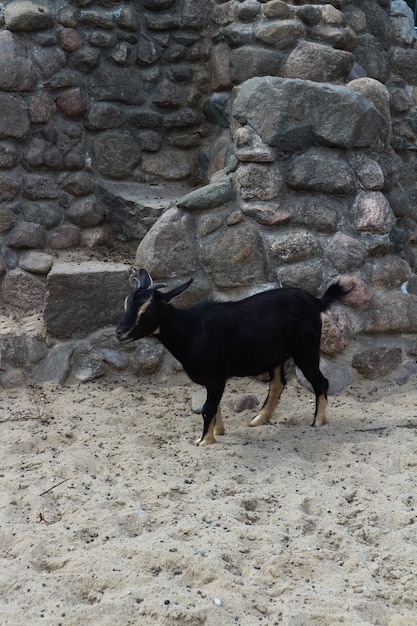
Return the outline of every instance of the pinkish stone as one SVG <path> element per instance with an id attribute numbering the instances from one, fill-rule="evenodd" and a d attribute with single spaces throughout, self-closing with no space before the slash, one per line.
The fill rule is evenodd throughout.
<path id="1" fill-rule="evenodd" d="M 39 124 L 48 122 L 54 114 L 57 108 L 53 99 L 47 94 L 33 94 L 28 99 L 28 112 L 32 123 Z"/>
<path id="2" fill-rule="evenodd" d="M 72 225 L 62 225 L 57 228 L 54 232 L 50 234 L 49 239 L 49 244 L 51 248 L 56 250 L 60 250 L 77 247 L 79 243 L 79 232 L 78 228 Z"/>
<path id="3" fill-rule="evenodd" d="M 323 317 L 323 325 L 321 343 L 321 350 L 323 353 L 332 355 L 341 353 L 346 348 L 353 333 L 353 328 L 349 318 L 345 311 L 338 309 L 333 309 L 325 314 Z"/>
<path id="4" fill-rule="evenodd" d="M 387 199 L 381 191 L 363 193 L 356 202 L 352 210 L 352 218 L 353 224 L 356 230 L 366 232 L 378 234 L 389 234 L 395 223 L 395 216 Z"/>
<path id="5" fill-rule="evenodd" d="M 62 49 L 67 52 L 71 52 L 79 48 L 83 45 L 83 40 L 79 33 L 75 30 L 71 28 L 63 28 L 59 34 L 59 38 L 60 44 Z"/>
<path id="6" fill-rule="evenodd" d="M 85 229 L 81 232 L 80 237 L 80 244 L 88 248 L 93 249 L 106 244 L 109 240 L 109 236 L 106 230 L 102 228 L 92 228 L 88 229 Z"/>
<path id="7" fill-rule="evenodd" d="M 77 117 L 82 115 L 85 111 L 85 106 L 83 97 L 80 88 L 75 88 L 70 90 L 69 90 L 56 98 L 56 103 L 59 108 L 63 113 L 69 117 Z"/>
<path id="8" fill-rule="evenodd" d="M 355 276 L 351 276 L 347 275 L 342 278 L 340 282 L 344 287 L 351 288 L 350 293 L 344 297 L 343 302 L 353 308 L 358 309 L 371 300 L 373 295 L 372 289 L 361 279 Z"/>

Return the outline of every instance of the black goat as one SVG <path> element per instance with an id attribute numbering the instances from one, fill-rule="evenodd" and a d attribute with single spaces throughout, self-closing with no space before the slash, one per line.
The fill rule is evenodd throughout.
<path id="1" fill-rule="evenodd" d="M 284 362 L 291 357 L 312 386 L 316 397 L 316 403 L 313 426 L 326 423 L 326 412 L 328 382 L 319 369 L 321 329 L 321 314 L 351 291 L 337 282 L 329 287 L 320 300 L 301 288 L 278 288 L 256 294 L 239 301 L 222 302 L 203 301 L 187 309 L 177 309 L 168 303 L 190 286 L 192 279 L 166 293 L 160 292 L 161 283 L 153 283 L 147 271 L 142 269 L 139 273 L 138 288 L 125 300 L 125 313 L 115 332 L 120 342 L 133 341 L 152 334 L 181 362 L 190 379 L 207 388 L 207 398 L 202 411 L 204 422 L 202 437 L 196 442 L 205 445 L 215 443 L 214 435 L 225 434 L 220 405 L 227 378 L 234 377 L 252 376 L 267 372 L 270 378 L 269 394 L 259 414 L 251 420 L 250 426 L 264 425 L 271 418 L 285 384 Z"/>

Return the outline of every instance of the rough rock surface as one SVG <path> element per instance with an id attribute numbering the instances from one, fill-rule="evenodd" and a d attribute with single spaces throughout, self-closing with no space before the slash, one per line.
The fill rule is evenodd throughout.
<path id="1" fill-rule="evenodd" d="M 3 306 L 18 313 L 42 315 L 49 284 L 54 281 L 54 267 L 68 250 L 110 251 L 108 262 L 127 261 L 113 242 L 124 241 L 130 264 L 145 264 L 156 278 L 174 282 L 193 275 L 195 280 L 187 300 L 214 294 L 234 298 L 272 284 L 302 285 L 320 296 L 330 282 L 341 276 L 354 284 L 344 323 L 334 323 L 327 359 L 350 369 L 356 352 L 367 352 L 370 340 L 400 350 L 404 363 L 411 359 L 415 319 L 417 220 L 416 152 L 417 148 L 417 53 L 412 11 L 403 0 L 356 3 L 339 0 L 316 3 L 270 1 L 145 0 L 141 3 L 79 2 L 41 4 L 24 0 L 5 3 L 0 16 L 0 288 Z M 76 353 L 94 366 L 97 351 Z M 50 322 L 50 300 L 45 310 L 48 333 Z M 14 367 L 8 383 L 19 378 Z M 101 349 L 113 350 L 111 338 Z M 352 324 L 355 342 L 347 330 Z"/>

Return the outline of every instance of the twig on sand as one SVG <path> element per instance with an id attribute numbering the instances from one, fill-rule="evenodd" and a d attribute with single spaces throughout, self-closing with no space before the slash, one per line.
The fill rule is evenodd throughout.
<path id="1" fill-rule="evenodd" d="M 47 489 L 38 495 L 41 496 L 42 496 L 59 486 L 68 481 L 69 480 L 71 479 L 67 478 L 56 484 Z"/>

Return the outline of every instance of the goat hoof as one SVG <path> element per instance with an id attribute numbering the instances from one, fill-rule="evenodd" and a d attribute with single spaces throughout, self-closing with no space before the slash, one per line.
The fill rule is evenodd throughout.
<path id="1" fill-rule="evenodd" d="M 328 423 L 328 422 L 327 418 L 326 418 L 319 420 L 320 419 L 315 419 L 311 425 L 313 427 L 319 427 L 324 425 Z"/>
<path id="2" fill-rule="evenodd" d="M 217 436 L 223 436 L 225 433 L 225 429 L 223 428 L 219 428 L 218 430 L 215 426 L 214 433 Z"/>
<path id="3" fill-rule="evenodd" d="M 213 436 L 212 438 L 205 437 L 204 439 L 200 438 L 194 443 L 200 447 L 206 446 L 216 443 L 216 441 Z"/>
<path id="4" fill-rule="evenodd" d="M 264 418 L 260 415 L 258 415 L 255 417 L 249 422 L 249 426 L 253 427 L 262 425 L 266 424 L 269 420 Z"/>

